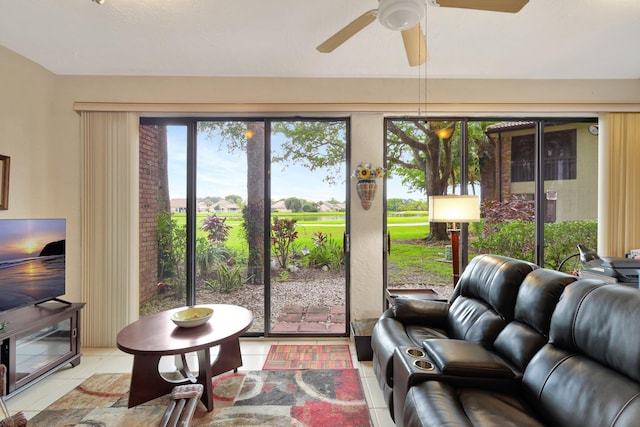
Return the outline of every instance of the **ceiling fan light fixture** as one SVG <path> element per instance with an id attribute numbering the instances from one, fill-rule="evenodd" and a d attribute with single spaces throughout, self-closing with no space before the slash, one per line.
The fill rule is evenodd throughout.
<path id="1" fill-rule="evenodd" d="M 413 27 L 421 22 L 425 12 L 425 4 L 424 0 L 380 0 L 378 11 L 378 19 L 382 25 L 389 29 L 397 31 L 403 31 Z"/>

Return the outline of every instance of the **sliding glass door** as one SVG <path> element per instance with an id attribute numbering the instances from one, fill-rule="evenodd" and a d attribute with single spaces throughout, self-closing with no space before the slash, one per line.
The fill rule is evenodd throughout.
<path id="1" fill-rule="evenodd" d="M 346 226 L 345 205 L 346 167 L 346 122 L 342 120 L 274 121 L 266 120 L 143 119 L 141 127 L 141 252 L 140 315 L 144 316 L 165 309 L 187 305 L 218 303 L 237 304 L 250 309 L 255 316 L 249 334 L 346 334 L 346 266 L 342 241 Z M 302 307 L 302 316 L 292 323 L 291 307 Z M 326 309 L 328 314 L 322 323 L 317 316 Z"/>
<path id="2" fill-rule="evenodd" d="M 271 238 L 270 281 L 269 306 L 271 310 L 270 331 L 274 334 L 306 334 L 310 335 L 347 334 L 347 268 L 344 238 L 347 228 L 346 203 L 346 145 L 347 125 L 344 120 L 305 121 L 273 121 L 271 132 L 271 203 L 270 210 Z"/>
<path id="3" fill-rule="evenodd" d="M 431 121 L 424 119 L 407 118 L 403 119 L 387 119 L 386 124 L 386 167 L 388 171 L 386 185 L 386 228 L 388 248 L 386 254 L 386 288 L 431 288 L 446 296 L 450 295 L 452 287 L 451 256 L 446 253 L 447 235 L 446 224 L 428 223 L 428 195 L 460 194 L 459 167 L 459 123 L 455 121 Z"/>
<path id="4" fill-rule="evenodd" d="M 386 160 L 389 173 L 386 192 L 387 213 L 385 226 L 389 245 L 385 261 L 387 287 L 431 287 L 446 295 L 450 294 L 451 253 L 449 236 L 443 224 L 428 223 L 426 202 L 429 195 L 456 194 L 479 195 L 481 200 L 481 221 L 461 228 L 461 256 L 464 266 L 467 260 L 480 253 L 494 253 L 530 261 L 549 268 L 558 268 L 563 259 L 577 252 L 577 244 L 581 243 L 592 249 L 597 248 L 597 126 L 592 119 L 512 120 L 488 119 L 484 121 L 465 119 L 447 120 L 441 119 L 391 118 L 386 120 Z M 565 268 L 569 272 L 580 267 L 569 263 Z"/>

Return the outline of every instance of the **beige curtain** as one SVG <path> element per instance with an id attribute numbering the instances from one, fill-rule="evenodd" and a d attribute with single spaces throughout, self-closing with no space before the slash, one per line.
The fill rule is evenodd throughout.
<path id="1" fill-rule="evenodd" d="M 640 248 L 640 113 L 608 113 L 600 116 L 599 151 L 600 170 L 599 175 L 599 211 L 598 234 L 598 254 L 605 256 L 623 256 L 631 250 Z"/>
<path id="2" fill-rule="evenodd" d="M 81 134 L 83 150 L 82 213 L 81 227 L 82 249 L 82 298 L 87 304 L 83 312 L 82 343 L 88 347 L 115 347 L 116 336 L 120 329 L 137 318 L 138 304 L 138 130 L 139 119 L 137 113 L 81 112 Z"/>

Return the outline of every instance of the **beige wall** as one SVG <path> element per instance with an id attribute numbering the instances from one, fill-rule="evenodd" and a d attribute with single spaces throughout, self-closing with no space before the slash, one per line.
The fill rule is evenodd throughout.
<path id="1" fill-rule="evenodd" d="M 55 105 L 57 78 L 39 66 L 0 46 L 0 154 L 11 156 L 9 203 L 9 210 L 0 211 L 0 218 L 67 218 L 67 237 L 70 242 L 66 249 L 70 260 L 67 275 L 69 283 L 69 299 L 80 300 L 80 274 L 79 217 L 80 213 L 79 188 L 80 154 L 78 150 L 78 138 L 79 130 L 77 118 L 71 127 L 62 128 L 55 122 L 57 113 Z"/>
<path id="2" fill-rule="evenodd" d="M 427 105 L 417 106 L 416 101 L 425 98 L 417 93 L 420 86 L 415 79 L 324 79 L 105 77 L 55 76 L 40 67 L 0 46 L 0 153 L 12 156 L 10 202 L 8 211 L 0 211 L 0 218 L 19 217 L 66 217 L 68 221 L 68 299 L 81 300 L 80 267 L 80 207 L 81 153 L 79 116 L 74 110 L 74 102 L 81 109 L 134 111 L 151 116 L 153 112 L 262 114 L 283 113 L 346 115 L 352 116 L 352 167 L 362 161 L 382 162 L 382 120 L 385 113 L 396 115 L 421 113 L 472 114 L 506 113 L 516 116 L 520 114 L 587 113 L 595 115 L 602 111 L 640 111 L 640 80 L 612 81 L 603 80 L 569 81 L 430 80 L 426 86 Z M 370 211 L 364 211 L 355 202 L 352 207 L 352 318 L 377 316 L 382 310 L 382 231 L 376 224 L 381 224 L 382 206 L 379 197 Z"/>

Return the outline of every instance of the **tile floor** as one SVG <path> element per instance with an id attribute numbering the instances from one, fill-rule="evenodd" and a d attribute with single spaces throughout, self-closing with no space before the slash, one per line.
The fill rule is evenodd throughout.
<path id="1" fill-rule="evenodd" d="M 32 417 L 95 373 L 130 373 L 132 365 L 132 356 L 122 352 L 116 348 L 84 348 L 81 363 L 73 369 L 68 365 L 46 378 L 12 397 L 6 403 L 10 414 L 20 411 L 24 411 L 28 419 Z M 359 370 L 367 402 L 370 409 L 371 419 L 374 427 L 388 427 L 395 426 L 389 415 L 381 392 L 374 375 L 371 362 L 357 362 L 355 344 L 347 338 L 341 339 L 284 339 L 242 338 L 241 343 L 243 366 L 238 370 L 260 370 L 264 363 L 271 344 L 350 344 L 354 366 Z M 171 358 L 167 358 L 167 363 L 171 363 Z"/>

